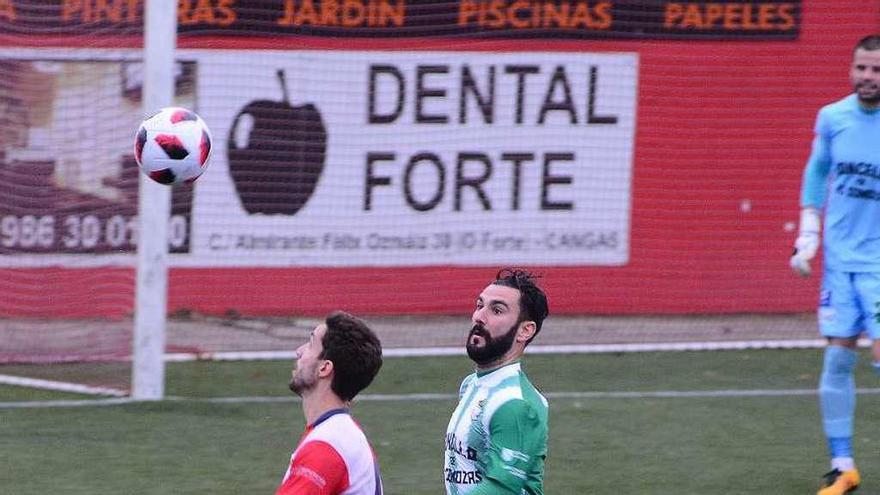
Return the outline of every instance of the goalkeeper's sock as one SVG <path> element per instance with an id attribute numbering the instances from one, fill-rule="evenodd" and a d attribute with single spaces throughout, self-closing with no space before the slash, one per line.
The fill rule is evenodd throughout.
<path id="1" fill-rule="evenodd" d="M 839 467 L 835 465 L 835 461 L 839 459 L 847 459 L 851 462 L 853 457 L 852 446 L 852 437 L 838 437 L 836 438 L 828 438 L 828 444 L 830 455 L 832 459 L 832 467 Z"/>
<path id="2" fill-rule="evenodd" d="M 836 457 L 832 458 L 831 463 L 831 468 L 839 470 L 841 472 L 851 471 L 855 469 L 854 459 L 850 456 L 846 457 Z"/>
<path id="3" fill-rule="evenodd" d="M 831 457 L 852 457 L 851 440 L 853 429 L 853 420 L 856 402 L 854 370 L 858 354 L 853 350 L 840 346 L 831 345 L 825 349 L 823 370 L 820 381 L 819 394 L 824 430 L 829 443 Z"/>

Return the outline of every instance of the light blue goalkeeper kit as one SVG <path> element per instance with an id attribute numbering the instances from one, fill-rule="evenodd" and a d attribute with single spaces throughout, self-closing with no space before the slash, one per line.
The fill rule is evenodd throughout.
<path id="1" fill-rule="evenodd" d="M 857 95 L 853 94 L 821 109 L 817 115 L 812 152 L 804 172 L 800 206 L 820 209 L 824 206 L 825 215 L 823 236 L 824 268 L 818 315 L 820 331 L 825 337 L 854 338 L 865 329 L 873 339 L 880 337 L 880 111 L 870 111 L 860 107 Z M 836 460 L 847 460 L 849 466 L 840 471 L 852 469 L 852 434 L 856 398 L 854 374 L 857 357 L 856 351 L 843 346 L 830 345 L 826 347 L 819 389 L 822 418 L 833 466 Z"/>
<path id="2" fill-rule="evenodd" d="M 446 432 L 444 477 L 447 495 L 532 495 L 543 494 L 544 461 L 547 450 L 548 426 L 548 405 L 546 400 L 529 381 L 521 369 L 519 361 L 491 371 L 471 374 L 463 380 L 459 393 L 460 401 L 451 418 Z"/>
<path id="3" fill-rule="evenodd" d="M 801 206 L 811 206 L 821 209 L 827 200 L 823 238 L 824 267 L 841 272 L 880 272 L 880 111 L 869 112 L 859 107 L 857 96 L 853 94 L 821 109 L 816 120 L 812 153 L 804 173 Z"/>

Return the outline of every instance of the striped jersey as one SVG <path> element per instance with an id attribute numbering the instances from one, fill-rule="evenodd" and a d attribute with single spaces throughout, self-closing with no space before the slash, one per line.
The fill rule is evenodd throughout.
<path id="1" fill-rule="evenodd" d="M 519 361 L 494 370 L 471 374 L 463 380 L 459 393 L 460 400 L 451 418 L 446 432 L 444 477 L 447 495 L 467 495 L 509 493 L 534 495 L 543 493 L 543 478 L 548 436 L 548 403 L 523 373 Z"/>
<path id="2" fill-rule="evenodd" d="M 297 447 L 291 456 L 290 462 L 281 484 L 276 491 L 276 495 L 382 495 L 383 491 L 378 464 L 373 451 L 360 427 L 350 415 L 347 409 L 335 409 L 325 413 L 312 424 L 307 427 Z"/>

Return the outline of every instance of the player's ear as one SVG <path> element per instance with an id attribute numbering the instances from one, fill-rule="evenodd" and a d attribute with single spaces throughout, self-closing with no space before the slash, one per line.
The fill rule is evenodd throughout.
<path id="1" fill-rule="evenodd" d="M 317 370 L 319 377 L 327 377 L 333 374 L 334 369 L 334 365 L 332 361 L 328 360 L 323 360 Z"/>
<path id="2" fill-rule="evenodd" d="M 527 342 L 535 335 L 536 331 L 536 323 L 533 321 L 528 321 L 528 320 L 520 323 L 519 329 L 516 336 L 516 342 Z"/>

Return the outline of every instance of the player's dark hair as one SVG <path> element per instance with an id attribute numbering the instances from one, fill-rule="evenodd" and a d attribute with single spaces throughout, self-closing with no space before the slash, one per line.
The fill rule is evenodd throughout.
<path id="1" fill-rule="evenodd" d="M 860 49 L 871 51 L 880 50 L 880 35 L 876 34 L 866 36 L 859 40 L 855 47 L 853 51 Z"/>
<path id="2" fill-rule="evenodd" d="M 382 352 L 380 340 L 364 321 L 345 312 L 335 311 L 325 318 L 326 331 L 322 340 L 323 349 L 320 358 L 333 362 L 334 375 L 331 384 L 332 391 L 343 400 L 348 401 L 352 399 L 372 382 L 382 365 Z"/>
<path id="3" fill-rule="evenodd" d="M 549 309 L 546 294 L 536 284 L 538 276 L 525 270 L 509 268 L 503 268 L 497 272 L 496 279 L 492 284 L 514 288 L 520 291 L 520 311 L 517 324 L 526 321 L 534 321 L 536 326 L 535 333 L 526 343 L 530 343 L 541 330 L 543 321 L 549 314 Z"/>

